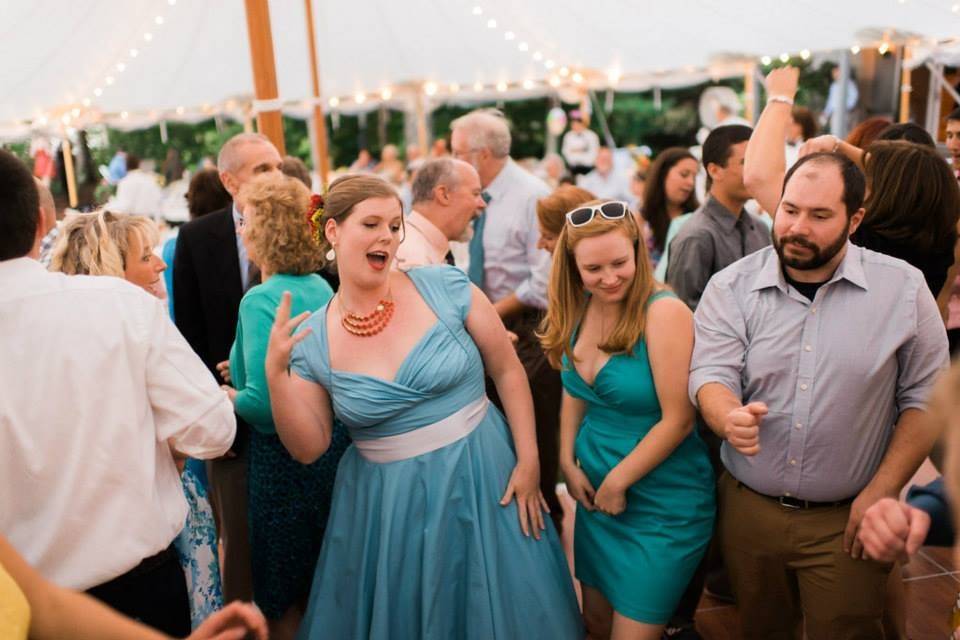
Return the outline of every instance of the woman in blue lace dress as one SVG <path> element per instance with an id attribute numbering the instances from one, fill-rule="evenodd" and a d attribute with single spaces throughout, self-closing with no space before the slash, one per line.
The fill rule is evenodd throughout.
<path id="1" fill-rule="evenodd" d="M 556 532 L 543 510 L 531 396 L 522 366 L 491 303 L 455 267 L 439 266 L 392 273 L 390 265 L 402 236 L 402 206 L 392 187 L 376 177 L 357 175 L 340 178 L 329 188 L 320 231 L 337 260 L 342 285 L 333 300 L 315 313 L 289 318 L 290 301 L 286 294 L 277 315 L 266 359 L 266 372 L 278 435 L 295 458 L 309 463 L 329 446 L 334 415 L 347 426 L 354 441 L 339 464 L 330 517 L 300 638 L 568 639 L 582 637 L 582 626 L 569 572 Z M 484 368 L 501 393 L 508 420 L 485 398 Z M 304 329 L 291 336 L 295 327 L 306 320 Z"/>

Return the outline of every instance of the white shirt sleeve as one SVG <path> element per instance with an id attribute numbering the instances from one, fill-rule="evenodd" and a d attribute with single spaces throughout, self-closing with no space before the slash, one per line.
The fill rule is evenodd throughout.
<path id="1" fill-rule="evenodd" d="M 232 444 L 236 430 L 236 421 L 232 405 L 228 397 L 220 388 L 199 357 L 195 354 L 167 315 L 165 305 L 157 300 L 151 319 L 148 338 L 149 342 L 146 373 L 146 385 L 149 403 L 153 411 L 158 441 L 172 440 L 177 450 L 192 457 L 203 459 L 217 457 L 224 454 Z"/>
<path id="2" fill-rule="evenodd" d="M 547 308 L 547 286 L 551 265 L 551 258 L 549 253 L 537 247 L 540 235 L 536 214 L 536 203 L 539 196 L 533 196 L 525 208 L 524 214 L 527 225 L 525 241 L 526 245 L 526 256 L 530 271 L 530 276 L 519 284 L 515 292 L 519 301 L 528 306 L 543 309 Z"/>

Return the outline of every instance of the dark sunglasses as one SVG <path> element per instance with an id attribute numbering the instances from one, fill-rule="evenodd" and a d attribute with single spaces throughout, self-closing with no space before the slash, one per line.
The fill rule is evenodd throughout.
<path id="1" fill-rule="evenodd" d="M 620 201 L 610 201 L 597 205 L 589 205 L 578 208 L 566 213 L 566 219 L 569 224 L 574 227 L 580 227 L 585 225 L 592 221 L 597 214 L 608 220 L 614 220 L 621 219 L 626 217 L 629 209 L 627 203 Z"/>

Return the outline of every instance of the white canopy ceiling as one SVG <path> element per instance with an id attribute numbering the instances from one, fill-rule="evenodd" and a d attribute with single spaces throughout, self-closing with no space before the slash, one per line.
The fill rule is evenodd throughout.
<path id="1" fill-rule="evenodd" d="M 914 34 L 928 45 L 960 35 L 960 9 L 955 0 L 376 0 L 313 0 L 324 101 L 337 97 L 342 108 L 357 108 L 356 94 L 364 94 L 361 109 L 380 99 L 380 91 L 389 88 L 394 101 L 406 85 L 436 90 L 433 100 L 468 97 L 474 91 L 548 91 L 548 82 L 572 82 L 575 71 L 582 70 L 586 84 L 632 88 L 685 84 L 730 74 L 742 58 L 844 49 L 853 45 L 874 46 L 885 37 Z M 233 0 L 0 0 L 0 123 L 15 123 L 61 113 L 64 107 L 98 111 L 136 118 L 187 116 L 189 111 L 231 111 L 234 101 L 252 98 L 253 86 L 243 1 Z M 271 0 L 270 6 L 280 99 L 287 102 L 310 100 L 311 92 L 303 0 Z"/>

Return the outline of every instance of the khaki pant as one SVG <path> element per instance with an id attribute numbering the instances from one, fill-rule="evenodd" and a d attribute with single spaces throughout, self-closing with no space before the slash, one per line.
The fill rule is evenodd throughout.
<path id="1" fill-rule="evenodd" d="M 721 545 L 739 610 L 744 640 L 800 640 L 804 626 L 808 640 L 884 639 L 882 623 L 885 589 L 892 566 L 867 560 L 855 560 L 843 551 L 843 534 L 849 515 L 850 505 L 807 509 L 792 509 L 751 491 L 725 472 L 720 480 L 719 532 Z"/>

